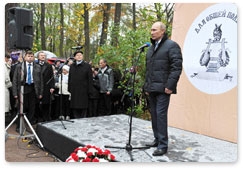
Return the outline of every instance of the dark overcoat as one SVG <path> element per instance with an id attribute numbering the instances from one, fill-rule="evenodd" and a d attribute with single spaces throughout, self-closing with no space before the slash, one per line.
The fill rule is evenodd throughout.
<path id="1" fill-rule="evenodd" d="M 55 86 L 55 83 L 52 66 L 48 63 L 46 62 L 42 65 L 41 66 L 41 70 L 43 78 L 44 88 L 42 100 L 43 105 L 44 104 L 49 104 L 50 102 L 50 89 L 53 88 L 54 90 Z"/>
<path id="2" fill-rule="evenodd" d="M 82 61 L 82 63 L 77 65 L 75 61 L 70 67 L 68 81 L 68 90 L 71 94 L 70 108 L 75 109 L 87 109 L 88 107 L 88 103 L 89 95 L 91 94 L 92 90 L 92 70 L 90 65 L 84 61 Z"/>

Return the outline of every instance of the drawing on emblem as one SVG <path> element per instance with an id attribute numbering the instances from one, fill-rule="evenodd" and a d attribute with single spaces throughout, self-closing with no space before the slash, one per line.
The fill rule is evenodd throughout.
<path id="1" fill-rule="evenodd" d="M 222 74 L 218 70 L 222 67 L 226 67 L 229 63 L 230 59 L 228 50 L 226 49 L 225 44 L 227 43 L 223 37 L 221 41 L 222 33 L 223 33 L 221 28 L 222 24 L 219 25 L 215 24 L 215 27 L 213 31 L 213 39 L 209 39 L 207 43 L 206 41 L 207 47 L 202 52 L 199 62 L 201 66 L 205 66 L 207 71 L 203 72 L 197 72 L 192 74 L 194 75 L 191 75 L 192 78 L 195 77 L 206 80 L 213 80 L 220 81 L 228 79 L 228 80 L 232 81 L 233 76 L 231 76 L 227 73 Z"/>

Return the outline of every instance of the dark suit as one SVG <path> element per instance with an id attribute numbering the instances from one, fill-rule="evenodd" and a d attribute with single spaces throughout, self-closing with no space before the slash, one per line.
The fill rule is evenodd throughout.
<path id="1" fill-rule="evenodd" d="M 33 76 L 33 83 L 29 85 L 26 83 L 27 71 L 25 62 L 22 63 L 17 65 L 15 71 L 14 70 L 13 83 L 13 96 L 18 96 L 19 104 L 20 102 L 20 97 L 23 94 L 23 109 L 23 113 L 25 113 L 30 123 L 34 123 L 35 119 L 34 120 L 35 108 L 36 100 L 38 99 L 40 95 L 43 95 L 43 82 L 42 78 L 41 69 L 40 65 L 33 63 L 32 78 Z M 21 104 L 18 107 L 20 110 L 21 106 L 20 108 Z M 22 74 L 22 70 L 24 70 L 23 73 L 23 77 Z M 23 89 L 23 93 L 22 92 L 21 89 Z M 22 86 L 23 88 L 20 87 Z"/>
<path id="2" fill-rule="evenodd" d="M 51 115 L 49 110 L 50 106 L 50 95 L 51 97 L 50 89 L 53 88 L 54 90 L 55 86 L 55 81 L 53 75 L 53 71 L 52 67 L 49 63 L 45 62 L 42 64 L 38 63 L 41 67 L 42 76 L 43 78 L 43 82 L 44 88 L 42 98 L 38 103 L 37 101 L 36 108 L 36 118 L 38 118 L 42 117 L 43 121 L 47 121 L 51 120 Z"/>

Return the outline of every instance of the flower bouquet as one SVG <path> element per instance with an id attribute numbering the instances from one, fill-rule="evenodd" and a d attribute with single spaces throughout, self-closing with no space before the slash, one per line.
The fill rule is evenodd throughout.
<path id="1" fill-rule="evenodd" d="M 84 146 L 86 147 L 79 147 L 74 150 L 66 160 L 66 162 L 113 162 L 115 161 L 115 157 L 110 151 L 106 149 L 107 150 L 103 150 L 100 148 L 95 146 L 89 145 Z"/>

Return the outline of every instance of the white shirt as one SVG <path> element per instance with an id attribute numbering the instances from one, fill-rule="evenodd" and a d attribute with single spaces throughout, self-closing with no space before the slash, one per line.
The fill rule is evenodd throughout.
<path id="1" fill-rule="evenodd" d="M 104 74 L 104 73 L 107 68 L 107 66 L 101 69 L 102 74 Z"/>
<path id="2" fill-rule="evenodd" d="M 77 66 L 78 65 L 82 63 L 82 60 L 78 61 L 76 61 Z"/>

